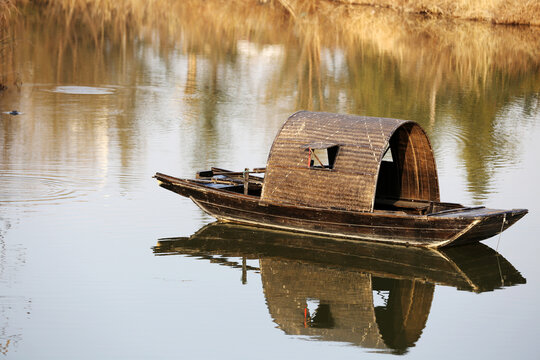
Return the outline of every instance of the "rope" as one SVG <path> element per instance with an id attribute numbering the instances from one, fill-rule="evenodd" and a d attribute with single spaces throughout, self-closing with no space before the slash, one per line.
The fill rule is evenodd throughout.
<path id="1" fill-rule="evenodd" d="M 499 244 L 501 239 L 501 235 L 504 229 L 504 225 L 506 222 L 506 213 L 504 213 L 503 219 L 500 232 L 499 233 L 498 241 L 497 242 L 496 251 L 498 251 Z"/>

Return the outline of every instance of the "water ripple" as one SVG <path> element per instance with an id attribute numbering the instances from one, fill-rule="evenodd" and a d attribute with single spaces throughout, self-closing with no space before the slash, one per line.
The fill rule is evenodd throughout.
<path id="1" fill-rule="evenodd" d="M 68 177 L 50 174 L 33 174 L 11 171 L 0 172 L 0 187 L 2 190 L 0 193 L 0 204 L 15 204 L 38 203 L 45 203 L 50 204 L 69 199 L 77 198 L 86 194 L 85 187 L 81 187 L 80 181 Z"/>
<path id="2" fill-rule="evenodd" d="M 56 93 L 70 94 L 79 95 L 107 95 L 115 93 L 115 89 L 110 87 L 101 87 L 79 86 L 58 86 L 48 91 Z"/>

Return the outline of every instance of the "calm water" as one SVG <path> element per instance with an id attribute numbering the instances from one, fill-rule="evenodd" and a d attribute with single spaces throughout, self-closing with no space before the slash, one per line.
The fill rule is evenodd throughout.
<path id="1" fill-rule="evenodd" d="M 376 358 L 402 355 L 413 358 L 536 358 L 540 319 L 539 214 L 540 62 L 538 29 L 502 28 L 476 24 L 414 24 L 371 27 L 352 33 L 306 23 L 250 27 L 250 13 L 243 28 L 215 22 L 206 30 L 193 21 L 177 28 L 174 38 L 158 33 L 134 33 L 120 40 L 111 34 L 96 43 L 81 29 L 72 30 L 30 15 L 14 26 L 17 42 L 13 66 L 23 82 L 0 95 L 0 357 L 9 359 L 262 358 Z M 237 228 L 204 227 L 213 221 L 192 203 L 158 187 L 151 177 L 156 171 L 188 177 L 213 165 L 234 169 L 264 166 L 271 141 L 287 116 L 300 109 L 320 110 L 414 119 L 427 130 L 436 153 L 442 200 L 507 208 L 528 208 L 531 213 L 502 235 L 486 241 L 480 246 L 435 252 L 379 246 L 374 253 L 361 247 L 345 248 L 316 239 Z M 401 260 L 402 267 L 384 265 L 388 258 Z M 23 114 L 15 116 L 6 113 L 15 109 Z"/>

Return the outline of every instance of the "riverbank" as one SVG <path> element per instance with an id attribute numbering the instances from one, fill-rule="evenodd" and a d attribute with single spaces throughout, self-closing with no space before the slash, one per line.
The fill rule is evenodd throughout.
<path id="1" fill-rule="evenodd" d="M 326 14 L 329 8 L 347 5 L 352 7 L 377 8 L 386 8 L 402 14 L 413 14 L 446 19 L 458 19 L 489 22 L 495 24 L 540 26 L 540 0 L 485 0 L 481 1 L 459 0 L 312 0 L 237 0 L 235 1 L 221 1 L 223 7 L 229 7 L 231 3 L 241 6 L 258 6 L 282 7 L 294 18 L 302 16 L 305 9 L 314 12 L 320 11 L 322 15 Z M 29 4 L 56 10 L 57 13 L 63 13 L 68 16 L 77 16 L 77 12 L 99 17 L 103 21 L 112 21 L 116 19 L 127 21 L 136 21 L 150 14 L 157 12 L 166 15 L 171 6 L 177 6 L 168 0 L 152 0 L 148 1 L 132 0 L 115 1 L 105 0 L 90 3 L 85 0 L 31 1 L 25 0 L 0 0 L 0 29 L 6 28 L 7 22 L 12 14 L 21 10 Z M 201 6 L 198 1 L 186 0 L 192 6 Z"/>
<path id="2" fill-rule="evenodd" d="M 389 8 L 402 13 L 407 13 L 418 14 L 449 19 L 458 19 L 489 22 L 495 24 L 518 25 L 527 25 L 540 26 L 540 1 L 536 0 L 487 0 L 481 1 L 459 0 L 404 0 L 400 1 L 392 0 L 337 0 L 341 3 L 363 6 L 380 7 Z M 292 2 L 296 0 L 278 0 L 281 2 Z"/>
<path id="3" fill-rule="evenodd" d="M 289 41 L 296 42 L 310 61 L 311 66 L 318 65 L 321 47 L 341 47 L 347 55 L 360 46 L 392 55 L 401 65 L 402 71 L 410 67 L 413 73 L 417 60 L 431 64 L 433 78 L 439 79 L 444 72 L 456 73 L 472 87 L 483 84 L 488 73 L 501 70 L 507 73 L 517 73 L 538 65 L 539 26 L 498 26 L 487 23 L 528 23 L 540 25 L 538 1 L 510 1 L 483 0 L 484 10 L 475 4 L 465 7 L 465 0 L 458 0 L 454 3 L 443 0 L 432 0 L 432 5 L 427 6 L 428 1 L 412 0 L 399 2 L 399 6 L 388 0 L 237 0 L 184 0 L 180 2 L 169 0 L 106 0 L 91 2 L 60 0 L 48 2 L 29 2 L 21 0 L 0 0 L 0 6 L 10 10 L 1 12 L 0 19 L 7 19 L 9 14 L 26 14 L 12 17 L 14 26 L 30 14 L 40 14 L 44 22 L 58 22 L 64 24 L 65 31 L 56 37 L 54 43 L 60 54 L 71 49 L 74 42 L 91 42 L 96 49 L 101 49 L 108 40 L 124 47 L 128 38 L 150 39 L 158 34 L 159 43 L 182 41 L 182 51 L 190 52 L 207 47 L 227 48 L 230 53 L 236 53 L 236 43 L 226 44 L 217 41 L 223 32 L 236 34 L 239 39 L 247 39 L 260 44 L 275 43 L 282 40 L 276 38 L 275 29 L 281 28 Z M 18 69 L 13 40 L 9 35 L 10 26 L 0 31 L 0 83 L 15 89 L 18 77 Z M 487 21 L 464 21 L 454 17 L 473 19 Z M 404 60 L 403 53 L 410 54 L 411 61 Z M 527 4 L 533 4 L 525 12 L 522 7 Z M 187 33 L 192 34 L 187 38 L 183 37 Z"/>

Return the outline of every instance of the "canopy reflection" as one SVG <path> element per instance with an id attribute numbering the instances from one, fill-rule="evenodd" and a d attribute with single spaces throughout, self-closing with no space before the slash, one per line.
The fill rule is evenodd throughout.
<path id="1" fill-rule="evenodd" d="M 346 342 L 361 347 L 399 354 L 404 353 L 418 341 L 427 322 L 436 285 L 450 286 L 461 290 L 479 293 L 525 283 L 525 279 L 510 263 L 494 250 L 482 244 L 435 250 L 368 243 L 354 243 L 326 238 L 275 231 L 230 224 L 212 223 L 202 228 L 190 237 L 160 239 L 153 250 L 156 255 L 185 255 L 236 268 L 242 269 L 242 281 L 246 280 L 248 271 L 260 272 L 267 305 L 273 320 L 286 334 L 307 336 L 317 340 Z M 259 260 L 259 267 L 247 265 L 246 260 Z M 229 258 L 242 258 L 241 262 Z"/>

